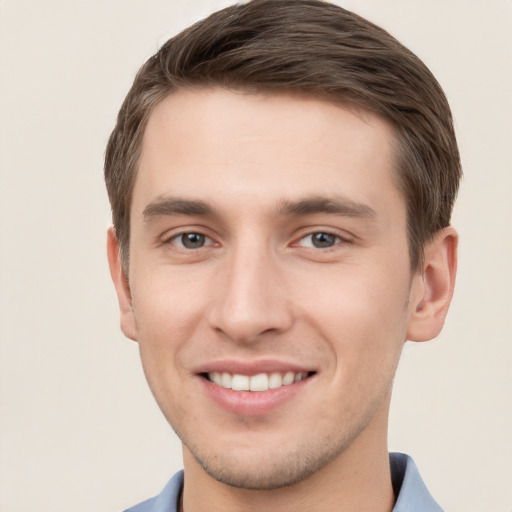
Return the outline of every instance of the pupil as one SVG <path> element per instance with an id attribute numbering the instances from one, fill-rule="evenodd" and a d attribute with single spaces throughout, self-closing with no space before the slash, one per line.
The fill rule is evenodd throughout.
<path id="1" fill-rule="evenodd" d="M 335 243 L 335 239 L 336 239 L 335 235 L 330 234 L 326 233 L 315 233 L 312 238 L 313 245 L 318 248 L 323 248 L 332 247 Z"/>
<path id="2" fill-rule="evenodd" d="M 199 248 L 203 246 L 205 239 L 204 235 L 196 233 L 187 233 L 182 236 L 182 242 L 184 247 L 192 249 L 195 248 Z"/>

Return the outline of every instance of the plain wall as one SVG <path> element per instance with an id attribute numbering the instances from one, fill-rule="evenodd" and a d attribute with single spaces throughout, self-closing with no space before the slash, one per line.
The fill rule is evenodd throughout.
<path id="1" fill-rule="evenodd" d="M 60 1 L 0 0 L 0 408 L 0 510 L 4 511 L 103 512 L 122 509 L 158 492 L 173 472 L 181 467 L 180 445 L 152 399 L 142 373 L 136 344 L 124 339 L 120 332 L 116 298 L 109 278 L 105 253 L 106 230 L 111 218 L 102 176 L 102 160 L 106 141 L 136 70 L 167 38 L 197 19 L 234 2 L 209 0 L 183 1 L 160 0 Z M 460 261 L 457 288 L 445 330 L 437 341 L 407 345 L 397 375 L 390 425 L 390 449 L 412 453 L 433 495 L 449 512 L 512 512 L 512 341 L 510 332 L 512 311 L 512 70 L 512 2 L 508 0 L 350 0 L 338 2 L 383 26 L 422 58 L 442 83 L 453 109 L 465 175 L 453 220 L 460 233 Z"/>

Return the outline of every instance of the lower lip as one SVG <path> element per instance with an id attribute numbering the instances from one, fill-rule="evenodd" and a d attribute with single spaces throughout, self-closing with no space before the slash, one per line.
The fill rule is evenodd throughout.
<path id="1" fill-rule="evenodd" d="M 270 412 L 284 404 L 291 399 L 307 385 L 313 379 L 313 375 L 299 382 L 297 382 L 278 388 L 265 391 L 234 391 L 218 385 L 201 376 L 200 379 L 207 394 L 210 398 L 224 409 L 235 414 L 245 416 L 253 416 L 262 415 Z"/>

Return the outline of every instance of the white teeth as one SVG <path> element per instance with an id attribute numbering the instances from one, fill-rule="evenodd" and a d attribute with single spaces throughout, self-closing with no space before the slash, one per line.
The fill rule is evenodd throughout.
<path id="1" fill-rule="evenodd" d="M 267 374 L 263 373 L 250 377 L 249 389 L 252 391 L 265 391 L 269 389 L 269 379 Z"/>
<path id="2" fill-rule="evenodd" d="M 222 375 L 221 382 L 222 383 L 218 384 L 225 388 L 231 389 L 232 385 L 232 375 L 226 372 L 223 372 Z"/>
<path id="3" fill-rule="evenodd" d="M 262 373 L 252 376 L 237 374 L 232 374 L 225 372 L 212 372 L 208 374 L 209 379 L 216 384 L 222 387 L 239 391 L 266 391 L 270 389 L 276 389 L 282 386 L 290 385 L 295 382 L 299 382 L 307 377 L 307 372 L 303 372 L 295 373 L 290 371 L 283 374 L 278 372 L 274 372 L 269 374 Z"/>
<path id="4" fill-rule="evenodd" d="M 218 372 L 215 372 L 211 373 L 210 377 L 213 382 L 219 385 L 221 385 L 221 374 Z"/>
<path id="5" fill-rule="evenodd" d="M 282 376 L 280 373 L 274 372 L 275 373 L 271 373 L 269 377 L 269 381 L 268 385 L 269 389 L 275 389 L 281 387 L 283 384 L 282 380 Z"/>
<path id="6" fill-rule="evenodd" d="M 295 375 L 293 371 L 292 373 L 291 371 L 285 374 L 283 378 L 283 385 L 288 385 L 294 382 Z"/>
<path id="7" fill-rule="evenodd" d="M 235 374 L 232 379 L 232 384 L 231 388 L 234 390 L 241 391 L 249 391 L 250 387 L 250 377 L 248 376 L 243 375 Z"/>

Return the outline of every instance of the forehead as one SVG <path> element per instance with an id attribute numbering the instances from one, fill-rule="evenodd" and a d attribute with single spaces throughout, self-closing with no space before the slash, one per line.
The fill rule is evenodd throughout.
<path id="1" fill-rule="evenodd" d="M 267 198 L 268 202 L 299 198 L 305 195 L 328 196 L 333 194 L 347 196 L 352 200 L 378 203 L 385 191 L 395 195 L 394 200 L 402 201 L 394 182 L 393 131 L 387 122 L 371 112 L 345 108 L 311 96 L 294 93 L 258 94 L 214 88 L 195 90 L 184 89 L 173 93 L 156 106 L 150 117 L 144 136 L 138 175 L 135 184 L 133 209 L 145 207 L 143 203 L 162 195 L 193 197 L 207 194 L 212 201 L 221 202 L 237 192 L 243 206 L 249 197 Z"/>

